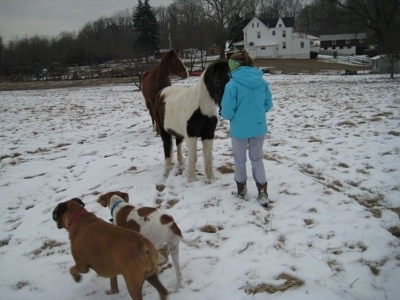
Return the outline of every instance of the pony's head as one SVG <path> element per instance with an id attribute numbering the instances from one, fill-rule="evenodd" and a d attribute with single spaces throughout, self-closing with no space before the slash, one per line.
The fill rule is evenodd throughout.
<path id="1" fill-rule="evenodd" d="M 227 62 L 223 60 L 220 60 L 215 62 L 208 66 L 204 73 L 204 82 L 210 95 L 214 100 L 219 107 L 221 103 L 225 87 L 229 80 L 230 80 L 229 73 L 230 70 Z"/>
<path id="2" fill-rule="evenodd" d="M 180 51 L 171 49 L 170 51 L 165 54 L 164 55 L 161 60 L 161 61 L 165 63 L 168 68 L 168 71 L 182 78 L 187 78 L 189 75 L 187 70 L 185 66 L 179 56 L 179 52 Z"/>

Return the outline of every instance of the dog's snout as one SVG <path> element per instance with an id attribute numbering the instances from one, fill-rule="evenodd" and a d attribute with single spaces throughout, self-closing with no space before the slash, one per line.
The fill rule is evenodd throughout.
<path id="1" fill-rule="evenodd" d="M 53 210 L 52 216 L 53 220 L 57 222 L 56 217 L 56 213 L 57 215 L 56 210 Z"/>

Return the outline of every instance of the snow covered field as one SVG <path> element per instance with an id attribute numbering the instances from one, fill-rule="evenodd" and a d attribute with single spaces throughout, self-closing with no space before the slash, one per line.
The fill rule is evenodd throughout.
<path id="1" fill-rule="evenodd" d="M 248 184 L 251 200 L 247 202 L 231 197 L 234 186 L 228 121 L 219 122 L 214 143 L 214 165 L 218 179 L 212 183 L 206 183 L 203 173 L 203 159 L 199 142 L 198 181 L 188 184 L 186 174 L 163 177 L 163 156 L 161 138 L 152 133 L 150 120 L 141 92 L 134 90 L 133 85 L 113 85 L 94 87 L 28 91 L 0 92 L 0 189 L 2 198 L 0 210 L 0 299 L 69 299 L 106 300 L 130 299 L 123 280 L 119 277 L 120 295 L 107 296 L 104 291 L 109 288 L 109 280 L 98 276 L 92 271 L 85 275 L 81 283 L 75 283 L 69 274 L 69 267 L 73 264 L 67 230 L 58 230 L 51 214 L 57 203 L 79 196 L 86 204 L 86 208 L 104 219 L 109 219 L 109 211 L 95 202 L 98 194 L 113 190 L 129 192 L 132 204 L 153 206 L 158 205 L 173 215 L 187 239 L 202 235 L 198 248 L 181 245 L 180 256 L 183 278 L 183 288 L 174 292 L 175 276 L 173 268 L 165 269 L 159 277 L 171 293 L 169 300 L 241 299 L 397 299 L 400 292 L 400 163 L 400 79 L 390 80 L 387 75 L 330 76 L 312 75 L 272 75 L 266 77 L 274 97 L 274 109 L 267 115 L 270 131 L 265 142 L 265 164 L 269 181 L 269 194 L 274 203 L 266 211 L 255 202 L 256 188 L 250 176 Z M 146 283 L 144 289 L 144 299 L 159 299 L 156 291 Z M 198 76 L 172 83 L 189 85 L 197 82 Z M 161 192 L 155 188 L 160 182 L 166 186 Z"/>

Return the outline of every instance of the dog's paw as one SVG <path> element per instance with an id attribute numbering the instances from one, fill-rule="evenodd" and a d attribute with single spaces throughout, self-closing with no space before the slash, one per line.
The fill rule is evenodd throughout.
<path id="1" fill-rule="evenodd" d="M 108 295 L 118 294 L 119 292 L 119 290 L 117 289 L 115 290 L 111 289 L 104 292 Z"/>

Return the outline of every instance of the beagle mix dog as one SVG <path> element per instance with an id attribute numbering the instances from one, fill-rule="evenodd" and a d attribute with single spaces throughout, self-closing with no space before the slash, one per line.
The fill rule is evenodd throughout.
<path id="1" fill-rule="evenodd" d="M 92 268 L 99 276 L 111 278 L 120 274 L 124 277 L 130 296 L 136 300 L 142 300 L 142 287 L 145 280 L 157 289 L 161 300 L 167 299 L 168 292 L 159 280 L 158 275 L 158 252 L 154 245 L 147 239 L 137 232 L 113 225 L 97 217 L 92 213 L 87 211 L 84 207 L 84 203 L 78 197 L 58 204 L 53 211 L 53 220 L 56 222 L 59 229 L 64 228 L 68 231 L 71 245 L 71 252 L 76 264 L 70 268 L 70 274 L 77 283 L 81 280 L 81 274 L 89 272 Z M 118 293 L 118 287 L 112 286 L 108 294 Z"/>
<path id="2" fill-rule="evenodd" d="M 131 229 L 140 233 L 151 241 L 157 248 L 166 243 L 174 266 L 177 280 L 176 289 L 181 288 L 181 281 L 182 277 L 179 262 L 179 241 L 187 245 L 194 245 L 199 241 L 200 236 L 192 240 L 188 240 L 183 237 L 180 229 L 173 219 L 173 217 L 154 207 L 136 207 L 129 203 L 129 194 L 118 191 L 113 191 L 99 196 L 97 202 L 110 209 L 113 222 L 116 225 Z"/>

